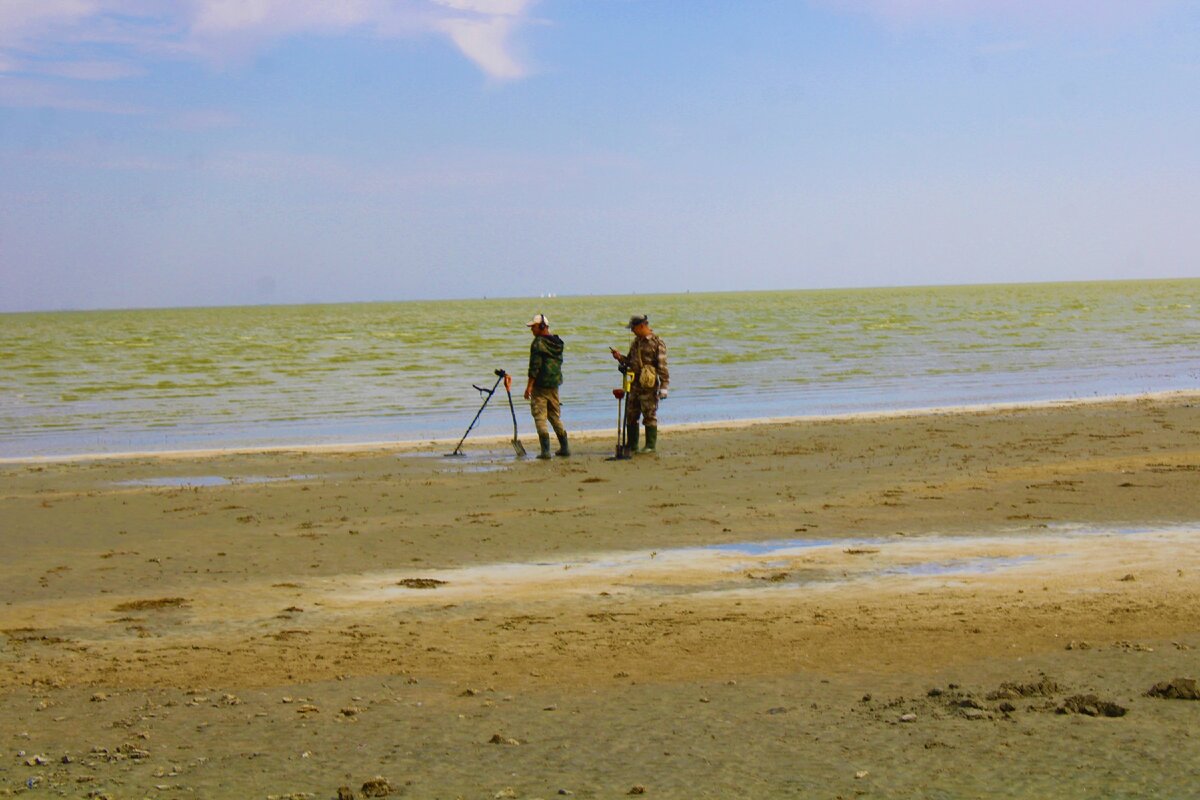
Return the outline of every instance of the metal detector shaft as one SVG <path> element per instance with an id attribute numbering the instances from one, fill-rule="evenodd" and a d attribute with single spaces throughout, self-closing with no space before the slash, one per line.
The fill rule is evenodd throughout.
<path id="1" fill-rule="evenodd" d="M 629 439 L 629 418 L 628 407 L 630 392 L 632 388 L 632 376 L 630 371 L 627 367 L 622 370 L 623 410 L 621 428 L 622 432 L 621 437 L 620 458 L 629 460 L 632 456 L 632 449 Z"/>
<path id="2" fill-rule="evenodd" d="M 504 378 L 502 371 L 496 382 L 490 390 L 483 389 L 482 387 L 474 386 L 479 392 L 487 394 L 483 403 L 452 453 L 447 455 L 456 456 L 462 455 L 461 448 L 463 443 L 475 425 L 481 414 L 495 392 L 499 384 Z"/>
<path id="3" fill-rule="evenodd" d="M 618 432 L 616 450 L 616 458 L 620 459 L 624 453 L 626 433 L 625 422 L 624 394 L 618 400 L 618 419 L 617 430 Z"/>
<path id="4" fill-rule="evenodd" d="M 628 393 L 623 389 L 613 389 L 613 395 L 618 399 L 617 438 L 614 456 L 605 460 L 622 460 L 628 458 L 626 441 L 627 435 L 627 429 L 625 413 Z"/>

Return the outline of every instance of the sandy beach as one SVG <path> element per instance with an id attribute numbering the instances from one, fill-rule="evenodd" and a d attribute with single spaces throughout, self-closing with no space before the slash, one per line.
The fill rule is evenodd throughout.
<path id="1" fill-rule="evenodd" d="M 517 460 L 503 441 L 467 440 L 465 459 L 444 459 L 445 445 L 138 456 L 0 464 L 0 517 L 7 556 L 0 565 L 0 793 L 81 797 L 621 797 L 1187 797 L 1200 795 L 1200 703 L 1191 698 L 1200 669 L 1200 394 L 664 429 L 658 455 L 611 463 L 611 435 L 579 436 L 570 459 Z"/>

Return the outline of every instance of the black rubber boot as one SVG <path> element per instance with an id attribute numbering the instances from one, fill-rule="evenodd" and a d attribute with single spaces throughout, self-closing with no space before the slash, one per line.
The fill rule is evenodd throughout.
<path id="1" fill-rule="evenodd" d="M 626 442 L 629 454 L 633 454 L 637 451 L 639 439 L 639 427 L 636 423 L 632 424 L 627 423 Z"/>
<path id="2" fill-rule="evenodd" d="M 656 452 L 657 436 L 657 426 L 645 426 L 645 447 L 637 452 L 645 454 Z"/>
<path id="3" fill-rule="evenodd" d="M 548 433 L 539 433 L 538 435 L 540 446 L 540 451 L 537 458 L 542 459 L 551 459 L 552 457 L 550 449 L 550 437 Z"/>
<path id="4" fill-rule="evenodd" d="M 567 433 L 564 431 L 560 433 L 556 433 L 559 445 L 559 448 L 555 455 L 562 457 L 570 456 L 570 451 L 568 441 Z"/>

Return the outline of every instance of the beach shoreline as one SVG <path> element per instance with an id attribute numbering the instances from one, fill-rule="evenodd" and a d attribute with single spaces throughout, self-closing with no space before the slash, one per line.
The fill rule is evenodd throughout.
<path id="1" fill-rule="evenodd" d="M 1199 676 L 1200 602 L 1194 553 L 1200 530 L 1200 410 L 1191 393 L 751 423 L 664 427 L 660 454 L 612 463 L 607 435 L 580 436 L 569 459 L 429 458 L 435 447 L 188 453 L 6 465 L 0 504 L 10 555 L 0 567 L 0 734 L 11 754 L 0 762 L 0 795 L 27 785 L 129 796 L 331 796 L 381 775 L 413 797 L 546 797 L 563 788 L 581 797 L 612 797 L 642 785 L 656 796 L 978 796 L 1001 784 L 1025 796 L 1186 795 L 1200 788 L 1189 767 L 1200 755 L 1194 732 L 1200 703 L 1146 695 L 1156 684 Z M 487 440 L 502 453 L 507 436 Z"/>
<path id="2" fill-rule="evenodd" d="M 1200 401 L 1200 389 L 1043 400 L 988 403 L 973 405 L 932 406 L 916 408 L 831 414 L 749 418 L 661 424 L 663 434 L 709 430 L 734 430 L 752 427 L 809 423 L 917 417 L 952 414 L 970 414 L 1083 406 L 1098 404 L 1179 400 Z M 241 447 L 151 450 L 0 457 L 0 465 L 45 464 L 91 461 L 155 458 L 170 459 L 206 458 L 229 455 L 255 455 L 277 453 L 350 453 L 376 451 L 413 452 L 456 446 L 460 437 L 443 438 L 333 443 L 303 443 Z M 501 447 L 513 440 L 511 435 L 489 434 L 467 438 L 472 445 Z M 594 429 L 569 430 L 572 439 L 587 441 L 614 437 L 614 430 Z"/>

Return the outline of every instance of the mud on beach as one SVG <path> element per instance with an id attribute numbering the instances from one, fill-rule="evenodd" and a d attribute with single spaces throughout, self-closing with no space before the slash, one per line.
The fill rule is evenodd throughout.
<path id="1" fill-rule="evenodd" d="M 660 456 L 608 463 L 609 437 L 580 438 L 576 457 L 547 463 L 514 460 L 507 445 L 478 446 L 466 462 L 441 459 L 438 447 L 219 454 L 0 465 L 0 517 L 8 556 L 0 568 L 0 793 L 125 797 L 409 796 L 414 797 L 731 797 L 1178 797 L 1198 794 L 1200 703 L 1187 699 L 1199 674 L 1200 401 L 1177 395 L 1112 402 L 839 419 L 664 432 Z"/>

